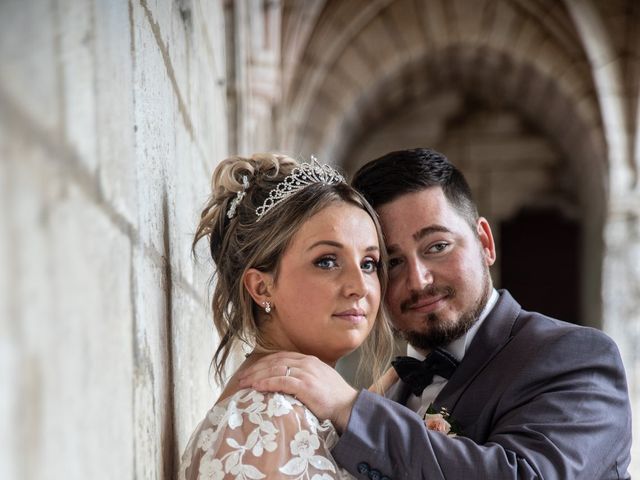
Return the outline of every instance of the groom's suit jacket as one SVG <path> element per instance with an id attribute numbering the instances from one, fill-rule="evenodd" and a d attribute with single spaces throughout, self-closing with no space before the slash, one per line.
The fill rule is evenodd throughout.
<path id="1" fill-rule="evenodd" d="M 485 479 L 489 480 L 518 479 L 572 480 L 629 479 L 627 468 L 630 462 L 631 414 L 624 370 L 617 347 L 610 338 L 597 330 L 565 323 L 536 313 L 524 311 L 508 292 L 501 291 L 499 300 L 479 329 L 460 365 L 434 402 L 435 409 L 445 407 L 462 429 L 462 435 L 454 438 L 426 429 L 424 422 L 416 413 L 403 406 L 410 394 L 406 384 L 401 381 L 394 386 L 386 398 L 364 391 L 360 392 L 346 428 L 332 452 L 338 463 L 360 479 Z"/>

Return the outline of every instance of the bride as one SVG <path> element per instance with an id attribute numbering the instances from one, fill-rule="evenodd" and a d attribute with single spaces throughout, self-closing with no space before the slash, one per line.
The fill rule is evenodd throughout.
<path id="1" fill-rule="evenodd" d="M 260 393 L 251 389 L 241 389 L 238 379 L 242 371 L 267 354 L 276 351 L 287 350 L 315 356 L 331 367 L 342 357 L 361 345 L 374 378 L 379 378 L 391 352 L 391 332 L 379 306 L 386 282 L 385 267 L 386 256 L 376 215 L 363 198 L 331 167 L 314 162 L 301 164 L 283 155 L 259 154 L 249 158 L 233 157 L 220 162 L 213 175 L 213 190 L 196 232 L 194 244 L 206 236 L 216 268 L 216 282 L 212 302 L 214 324 L 221 339 L 213 360 L 217 379 L 222 383 L 224 369 L 233 346 L 238 343 L 246 344 L 252 351 L 228 381 L 220 397 L 195 430 L 182 457 L 179 478 L 186 480 L 236 478 L 242 479 L 281 478 L 323 480 L 352 477 L 337 465 L 330 452 L 337 439 L 337 432 L 329 421 L 321 422 L 296 398 L 280 393 Z M 295 368 L 286 367 L 279 375 L 295 376 Z"/>

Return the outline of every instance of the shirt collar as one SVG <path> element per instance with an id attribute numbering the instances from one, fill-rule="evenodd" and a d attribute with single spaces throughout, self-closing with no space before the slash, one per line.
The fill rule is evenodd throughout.
<path id="1" fill-rule="evenodd" d="M 500 296 L 495 289 L 493 289 L 490 297 L 482 311 L 478 319 L 468 331 L 463 335 L 443 348 L 453 355 L 458 361 L 462 361 L 463 358 L 467 350 L 481 325 L 495 305 Z M 407 355 L 422 361 L 426 357 L 411 345 L 407 345 Z"/>

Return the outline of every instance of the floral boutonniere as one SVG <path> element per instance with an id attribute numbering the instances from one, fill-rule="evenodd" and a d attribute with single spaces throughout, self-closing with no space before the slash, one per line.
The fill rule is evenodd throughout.
<path id="1" fill-rule="evenodd" d="M 462 434 L 461 429 L 455 420 L 451 418 L 450 414 L 445 407 L 441 407 L 440 410 L 436 410 L 432 403 L 427 409 L 423 418 L 425 425 L 428 430 L 436 431 L 451 437 L 455 437 Z"/>

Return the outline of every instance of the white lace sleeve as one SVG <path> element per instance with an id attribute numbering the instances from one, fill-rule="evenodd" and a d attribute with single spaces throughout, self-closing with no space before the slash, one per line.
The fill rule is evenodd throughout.
<path id="1" fill-rule="evenodd" d="M 225 403 L 212 409 L 193 435 L 185 452 L 180 472 L 180 480 L 263 479 L 323 480 L 353 478 L 345 471 L 338 467 L 330 452 L 337 439 L 337 435 L 332 425 L 327 422 L 320 424 L 315 416 L 297 400 L 287 395 L 277 394 L 262 394 L 252 390 L 242 390 Z"/>

